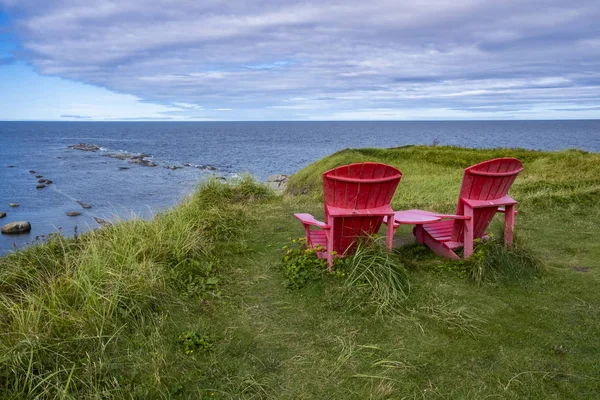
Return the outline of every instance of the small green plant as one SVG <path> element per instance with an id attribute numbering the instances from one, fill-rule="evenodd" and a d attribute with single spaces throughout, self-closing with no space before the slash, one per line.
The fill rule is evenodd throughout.
<path id="1" fill-rule="evenodd" d="M 192 354 L 196 352 L 205 351 L 209 351 L 213 350 L 213 346 L 210 340 L 209 336 L 197 333 L 193 331 L 185 331 L 178 336 L 177 343 L 183 353 L 188 355 Z"/>
<path id="2" fill-rule="evenodd" d="M 308 248 L 306 245 L 306 238 L 294 239 L 291 246 L 284 246 L 285 254 L 282 258 L 282 267 L 286 281 L 286 286 L 291 289 L 300 289 L 305 286 L 310 282 L 321 278 L 327 267 L 327 261 L 317 257 L 317 252 L 324 250 L 321 248 Z"/>
<path id="3" fill-rule="evenodd" d="M 219 278 L 215 276 L 218 264 L 217 260 L 207 260 L 203 258 L 194 259 L 192 258 L 186 258 L 182 260 L 173 262 L 174 266 L 170 271 L 169 276 L 172 284 L 177 287 L 181 294 L 186 296 L 204 298 L 210 295 L 215 296 L 219 294 L 218 283 L 219 285 Z"/>

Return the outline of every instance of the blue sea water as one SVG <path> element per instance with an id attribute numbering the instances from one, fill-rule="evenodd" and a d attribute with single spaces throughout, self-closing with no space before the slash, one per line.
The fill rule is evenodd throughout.
<path id="1" fill-rule="evenodd" d="M 194 189 L 198 182 L 213 174 L 228 176 L 246 171 L 263 180 L 270 174 L 290 174 L 327 155 L 344 148 L 379 147 L 394 147 L 412 144 L 433 144 L 466 146 L 479 148 L 508 147 L 548 150 L 571 148 L 600 152 L 600 120 L 575 121 L 456 121 L 422 122 L 15 122 L 0 122 L 0 211 L 8 212 L 0 224 L 26 219 L 32 223 L 32 230 L 29 234 L 0 236 L 0 254 L 35 240 L 36 236 L 60 230 L 65 234 L 72 234 L 75 226 L 81 231 L 97 227 L 94 217 L 112 220 L 137 215 L 145 218 L 174 205 Z M 145 167 L 102 155 L 114 153 L 149 154 L 158 167 Z M 99 152 L 84 152 L 66 147 L 81 142 L 102 146 Z M 36 189 L 36 174 L 54 182 L 43 189 Z M 182 165 L 187 163 L 193 166 L 172 170 L 162 167 L 166 165 Z M 78 211 L 82 213 L 79 217 L 66 217 L 66 211 Z M 92 205 L 91 209 L 82 209 L 76 200 Z M 214 166 L 214 171 L 193 167 L 201 165 Z M 20 207 L 10 208 L 8 203 L 19 203 Z"/>

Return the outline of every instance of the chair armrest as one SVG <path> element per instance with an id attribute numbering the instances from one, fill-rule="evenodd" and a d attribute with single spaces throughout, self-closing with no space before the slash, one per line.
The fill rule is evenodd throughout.
<path id="1" fill-rule="evenodd" d="M 472 218 L 469 216 L 462 215 L 444 214 L 438 214 L 438 215 L 441 219 L 445 219 L 464 220 L 469 220 Z"/>
<path id="2" fill-rule="evenodd" d="M 462 198 L 461 200 L 466 204 L 475 209 L 477 208 L 494 207 L 509 205 L 514 205 L 518 202 L 510 197 L 511 196 L 506 195 L 498 199 L 492 200 L 480 200 L 466 199 Z"/>
<path id="3" fill-rule="evenodd" d="M 296 213 L 293 215 L 303 223 L 301 224 L 307 225 L 311 225 L 319 227 L 323 229 L 328 229 L 331 227 L 330 226 L 323 222 L 316 220 L 311 214 L 305 213 Z"/>
<path id="4" fill-rule="evenodd" d="M 497 212 L 503 213 L 507 212 L 506 211 L 504 207 L 498 207 Z M 515 215 L 518 214 L 518 211 L 516 210 L 514 211 Z"/>
<path id="5" fill-rule="evenodd" d="M 415 209 L 397 212 L 396 213 L 396 218 L 397 222 L 415 224 L 431 223 L 436 222 L 442 219 L 448 219 L 467 220 L 471 218 L 463 215 L 441 214 L 425 210 Z"/>

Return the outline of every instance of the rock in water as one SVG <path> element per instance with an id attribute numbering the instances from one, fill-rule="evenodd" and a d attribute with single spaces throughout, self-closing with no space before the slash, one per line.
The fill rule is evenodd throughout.
<path id="1" fill-rule="evenodd" d="M 0 231 L 4 234 L 11 234 L 22 233 L 27 232 L 31 230 L 31 224 L 27 221 L 17 221 L 4 225 Z"/>
<path id="2" fill-rule="evenodd" d="M 17 203 L 10 203 L 9 206 L 12 207 L 18 207 L 21 205 Z"/>
<path id="3" fill-rule="evenodd" d="M 30 175 L 31 174 L 35 174 L 37 172 L 34 170 L 29 170 Z"/>
<path id="4" fill-rule="evenodd" d="M 36 182 L 41 183 L 45 183 L 46 180 L 44 179 L 38 179 L 38 181 Z"/>
<path id="5" fill-rule="evenodd" d="M 101 147 L 97 145 L 82 143 L 78 143 L 80 144 L 66 146 L 69 148 L 77 150 L 95 152 L 100 151 Z"/>
<path id="6" fill-rule="evenodd" d="M 81 212 L 74 211 L 73 211 L 66 212 L 66 215 L 69 216 L 74 217 L 72 216 L 77 216 L 81 215 Z"/>
<path id="7" fill-rule="evenodd" d="M 108 157 L 112 158 L 119 159 L 123 160 L 128 159 L 133 157 L 133 155 L 125 153 L 110 153 L 108 154 L 104 154 L 102 155 Z"/>
<path id="8" fill-rule="evenodd" d="M 39 189 L 44 188 L 47 186 L 43 183 L 38 183 L 37 185 L 36 183 L 36 188 Z"/>
<path id="9" fill-rule="evenodd" d="M 44 176 L 41 175 L 37 175 L 34 177 L 38 178 L 42 178 Z"/>
<path id="10" fill-rule="evenodd" d="M 266 182 L 267 186 L 268 186 L 277 191 L 282 191 L 286 188 L 288 179 L 288 175 L 279 174 L 277 175 L 272 175 L 267 178 Z"/>
<path id="11" fill-rule="evenodd" d="M 197 165 L 196 168 L 204 170 L 216 171 L 217 169 L 217 168 L 211 165 L 205 164 L 199 164 L 201 165 Z"/>
<path id="12" fill-rule="evenodd" d="M 131 164 L 138 164 L 142 166 L 153 167 L 157 167 L 155 166 L 159 165 L 145 158 L 150 156 L 145 154 L 141 154 L 139 155 L 133 156 L 130 161 L 127 161 Z"/>
<path id="13" fill-rule="evenodd" d="M 92 206 L 85 203 L 81 201 L 77 201 L 77 202 L 82 208 L 87 209 L 92 208 Z"/>
<path id="14" fill-rule="evenodd" d="M 0 218 L 4 218 L 6 216 L 6 212 L 0 212 Z"/>
<path id="15" fill-rule="evenodd" d="M 13 165 L 9 165 L 6 167 L 10 168 L 14 168 L 14 166 Z"/>
<path id="16" fill-rule="evenodd" d="M 45 182 L 47 184 L 51 184 L 54 182 L 52 180 L 46 179 Z"/>
<path id="17" fill-rule="evenodd" d="M 110 226 L 113 224 L 109 222 L 100 218 L 96 217 L 94 217 L 94 220 L 99 224 L 102 226 Z"/>

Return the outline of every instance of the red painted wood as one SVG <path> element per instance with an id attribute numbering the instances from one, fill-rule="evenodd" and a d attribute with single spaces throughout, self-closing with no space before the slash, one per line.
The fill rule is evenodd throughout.
<path id="1" fill-rule="evenodd" d="M 344 254 L 352 250 L 356 243 L 357 238 L 374 234 L 379 231 L 384 217 L 392 218 L 393 214 L 390 204 L 402 174 L 399 170 L 386 164 L 366 162 L 340 166 L 328 171 L 323 174 L 323 182 L 325 217 L 329 231 L 327 242 L 326 256 L 331 266 L 332 259 L 331 253 Z M 393 233 L 393 224 L 389 224 L 386 233 L 386 238 L 390 249 Z M 305 225 L 318 226 L 314 221 L 302 214 L 298 214 Z M 312 240 L 313 231 L 309 231 L 307 241 Z"/>
<path id="2" fill-rule="evenodd" d="M 399 223 L 404 224 L 420 224 L 431 223 L 436 222 L 441 220 L 440 216 L 434 213 L 421 210 L 407 210 L 405 211 L 399 211 L 394 213 L 394 220 Z"/>
<path id="3" fill-rule="evenodd" d="M 513 240 L 514 225 L 515 207 L 514 205 L 507 205 L 505 208 L 505 217 L 504 236 L 504 240 L 508 245 L 512 244 Z"/>
<path id="4" fill-rule="evenodd" d="M 429 235 L 427 231 L 424 231 L 423 238 L 423 243 L 429 247 L 434 253 L 442 257 L 450 259 L 459 260 L 460 258 L 443 242 L 437 240 Z"/>
<path id="5" fill-rule="evenodd" d="M 298 219 L 305 225 L 313 225 L 317 226 L 321 228 L 328 228 L 328 226 L 324 223 L 315 219 L 311 214 L 303 213 L 297 213 L 293 215 Z"/>
<path id="6" fill-rule="evenodd" d="M 498 199 L 506 195 L 516 177 L 523 169 L 520 161 L 513 158 L 499 158 L 480 163 L 467 168 L 464 173 L 463 182 L 461 186 L 456 214 L 460 215 L 464 215 L 464 199 L 475 200 L 493 200 Z M 488 208 L 475 210 L 474 217 L 473 236 L 476 238 L 483 235 L 496 211 L 494 208 Z M 463 241 L 464 232 L 464 224 L 456 223 L 453 228 L 452 240 L 457 241 Z"/>
<path id="7" fill-rule="evenodd" d="M 455 216 L 447 216 L 439 215 L 443 218 L 454 218 L 449 220 L 423 225 L 422 238 L 416 238 L 422 241 L 438 254 L 448 258 L 455 258 L 456 254 L 451 250 L 462 245 L 464 249 L 464 256 L 469 257 L 473 250 L 473 240 L 483 236 L 491 221 L 501 205 L 506 206 L 504 235 L 506 243 L 512 243 L 515 211 L 513 206 L 517 203 L 507 194 L 518 174 L 523 170 L 522 163 L 514 158 L 498 158 L 474 165 L 465 169 Z M 461 220 L 460 216 L 465 216 Z"/>

